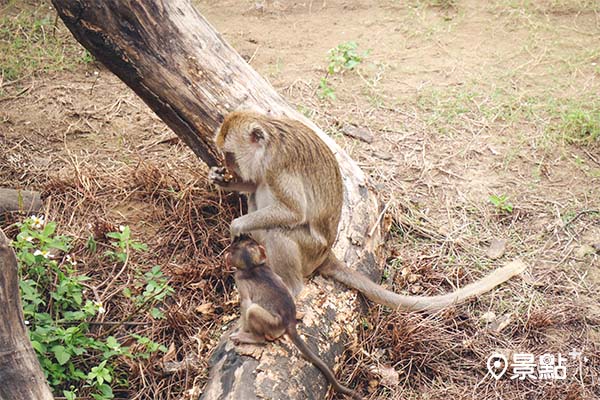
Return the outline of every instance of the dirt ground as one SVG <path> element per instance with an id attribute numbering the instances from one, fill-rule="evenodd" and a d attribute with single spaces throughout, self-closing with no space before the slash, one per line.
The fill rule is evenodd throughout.
<path id="1" fill-rule="evenodd" d="M 594 0 L 556 0 L 270 1 L 197 1 L 197 8 L 234 47 L 295 106 L 332 135 L 369 175 L 391 219 L 382 282 L 401 293 L 436 294 L 467 284 L 507 261 L 520 257 L 530 266 L 525 274 L 482 297 L 433 316 L 395 313 L 375 305 L 357 321 L 357 332 L 335 369 L 339 379 L 371 399 L 600 399 L 600 5 Z M 207 378 L 207 360 L 223 325 L 237 314 L 231 279 L 222 264 L 226 225 L 238 206 L 206 187 L 206 169 L 126 86 L 98 64 L 89 61 L 61 24 L 49 43 L 59 52 L 28 59 L 8 77 L 9 67 L 20 58 L 3 46 L 0 88 L 0 185 L 44 190 L 48 217 L 59 222 L 60 230 L 84 243 L 91 230 L 126 224 L 151 250 L 134 262 L 136 268 L 147 269 L 160 262 L 176 289 L 167 320 L 151 321 L 151 331 L 164 345 L 176 344 L 179 358 L 192 353 L 189 369 L 168 375 L 149 366 L 131 367 L 132 389 L 124 398 L 147 399 L 179 399 L 201 390 Z M 488 373 L 486 362 L 495 351 L 510 357 L 516 353 L 564 355 L 567 369 L 565 380 L 494 380 Z M 350 40 L 369 53 L 355 70 L 326 75 L 329 50 Z M 46 3 L 0 4 L 5 22 L 27 11 L 54 21 L 55 13 Z M 342 131 L 347 123 L 363 128 L 373 137 L 372 144 L 351 138 Z M 324 76 L 336 99 L 324 96 L 319 84 Z M 492 258 L 488 247 L 501 240 L 506 245 Z M 196 310 L 199 304 L 211 304 L 211 312 Z M 168 194 L 171 187 L 178 187 L 178 199 Z M 584 354 L 577 358 L 567 355 L 575 349 Z M 112 313 L 123 312 L 115 302 Z M 7 31 L 0 31 L 5 46 Z"/>

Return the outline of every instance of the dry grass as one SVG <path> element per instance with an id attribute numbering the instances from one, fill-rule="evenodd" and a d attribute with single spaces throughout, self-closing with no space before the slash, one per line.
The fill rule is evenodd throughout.
<path id="1" fill-rule="evenodd" d="M 222 197 L 194 174 L 178 172 L 147 157 L 135 166 L 125 166 L 118 162 L 106 164 L 113 166 L 105 170 L 83 160 L 64 167 L 60 176 L 40 169 L 31 168 L 27 174 L 19 176 L 19 182 L 43 187 L 47 218 L 58 223 L 60 231 L 75 238 L 72 255 L 78 260 L 79 272 L 92 278 L 85 284 L 92 288 L 107 311 L 101 322 L 93 323 L 92 335 L 101 338 L 113 334 L 126 345 L 132 345 L 131 334 L 143 335 L 172 349 L 166 355 L 159 353 L 146 361 L 134 362 L 124 358 L 117 362 L 117 374 L 124 373 L 128 376 L 129 389 L 115 391 L 116 397 L 135 399 L 180 398 L 187 391 L 199 386 L 207 377 L 209 352 L 216 345 L 223 324 L 230 321 L 236 313 L 236 302 L 230 297 L 234 291 L 231 273 L 219 262 L 228 242 L 228 222 L 236 215 L 237 201 L 236 196 Z M 145 310 L 136 307 L 123 295 L 122 288 L 131 286 L 138 274 L 160 264 L 175 291 L 163 308 L 166 319 L 152 319 Z M 108 242 L 106 233 L 117 231 L 120 224 L 130 224 L 136 238 L 148 244 L 149 251 L 136 254 L 130 259 L 124 272 L 114 281 L 118 266 L 99 256 Z M 5 157 L 0 157 L 0 172 L 9 182 L 16 172 Z M 28 154 L 27 148 L 16 143 L 8 148 L 12 157 Z M 91 252 L 84 246 L 91 235 L 98 244 L 98 252 Z M 6 226 L 21 216 L 14 216 L 5 221 Z M 16 230 L 9 228 L 6 234 L 14 235 Z"/>
<path id="2" fill-rule="evenodd" d="M 581 279 L 581 265 L 540 265 L 538 256 L 530 259 L 531 270 L 522 282 L 514 281 L 489 295 L 482 296 L 476 301 L 431 316 L 392 312 L 379 306 L 372 307 L 359 331 L 358 342 L 352 344 L 346 354 L 345 378 L 362 388 L 371 399 L 388 398 L 421 399 L 424 393 L 431 393 L 433 398 L 501 398 L 505 399 L 552 398 L 591 399 L 600 396 L 597 383 L 600 376 L 595 366 L 600 360 L 598 333 L 600 318 L 596 291 Z M 404 209 L 392 232 L 390 255 L 387 264 L 388 284 L 396 291 L 411 294 L 436 294 L 448 292 L 458 285 L 462 286 L 482 275 L 472 271 L 491 264 L 476 246 L 476 237 L 481 237 L 480 232 L 469 236 L 444 235 L 436 231 L 436 224 L 424 216 L 417 218 L 414 210 Z M 549 353 L 566 355 L 572 349 L 581 350 L 588 359 L 579 369 L 577 361 L 568 359 L 568 381 L 557 384 L 550 382 L 516 384 L 508 379 L 497 381 L 487 375 L 486 360 L 498 350 L 509 358 L 518 351 L 538 355 Z M 560 242 L 543 257 L 554 261 L 561 257 L 560 251 L 571 239 L 571 234 L 565 230 L 559 234 Z M 381 372 L 390 369 L 398 374 L 399 384 L 386 387 L 386 374 Z M 535 249 L 523 246 L 520 254 L 537 253 Z M 500 218 L 496 224 L 511 223 Z M 401 241 L 394 240 L 400 234 Z"/>

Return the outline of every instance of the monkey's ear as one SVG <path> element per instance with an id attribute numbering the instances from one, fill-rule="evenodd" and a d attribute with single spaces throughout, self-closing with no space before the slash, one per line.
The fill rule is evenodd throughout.
<path id="1" fill-rule="evenodd" d="M 262 127 L 258 126 L 253 126 L 250 133 L 250 138 L 251 142 L 256 143 L 260 143 L 264 141 L 266 136 L 266 134 Z"/>
<path id="2" fill-rule="evenodd" d="M 261 264 L 265 264 L 267 260 L 266 252 L 265 248 L 261 245 L 258 245 L 259 255 L 259 263 Z"/>

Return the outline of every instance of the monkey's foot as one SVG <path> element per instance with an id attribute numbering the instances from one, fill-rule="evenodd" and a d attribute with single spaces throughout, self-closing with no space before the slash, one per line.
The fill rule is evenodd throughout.
<path id="1" fill-rule="evenodd" d="M 266 343 L 266 338 L 262 337 L 249 332 L 239 331 L 230 336 L 230 339 L 236 344 L 262 344 Z"/>

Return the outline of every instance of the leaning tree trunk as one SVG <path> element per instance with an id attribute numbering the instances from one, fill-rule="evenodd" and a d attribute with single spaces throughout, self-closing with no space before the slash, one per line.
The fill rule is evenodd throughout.
<path id="1" fill-rule="evenodd" d="M 312 128 L 335 153 L 344 178 L 345 198 L 338 241 L 334 249 L 339 258 L 372 274 L 375 267 L 373 254 L 379 243 L 379 234 L 366 235 L 377 221 L 378 203 L 373 193 L 368 190 L 365 175 L 342 149 L 318 127 L 295 110 L 223 40 L 221 36 L 192 6 L 188 0 L 52 0 L 61 18 L 73 34 L 94 56 L 138 94 L 165 123 L 208 165 L 215 165 L 220 158 L 211 138 L 225 115 L 236 109 L 252 109 L 278 116 L 286 116 L 300 120 Z M 326 386 L 321 374 L 298 358 L 297 352 L 284 343 L 268 346 L 258 354 L 254 348 L 236 349 L 224 339 L 211 358 L 211 379 L 202 396 L 206 399 L 251 399 L 259 397 L 283 399 L 324 398 Z M 319 351 L 330 364 L 341 354 L 347 336 L 345 327 L 354 315 L 351 305 L 341 306 L 330 299 L 330 283 L 320 279 L 318 285 L 310 284 L 299 306 L 307 311 L 300 328 L 320 347 Z M 337 291 L 335 296 L 339 299 L 350 294 Z"/>
<path id="2" fill-rule="evenodd" d="M 28 333 L 24 324 L 18 283 L 17 262 L 14 252 L 9 246 L 8 239 L 0 229 L 0 366 L 0 400 L 28 400 L 35 399 L 44 400 L 53 398 L 34 351 L 29 340 Z"/>

